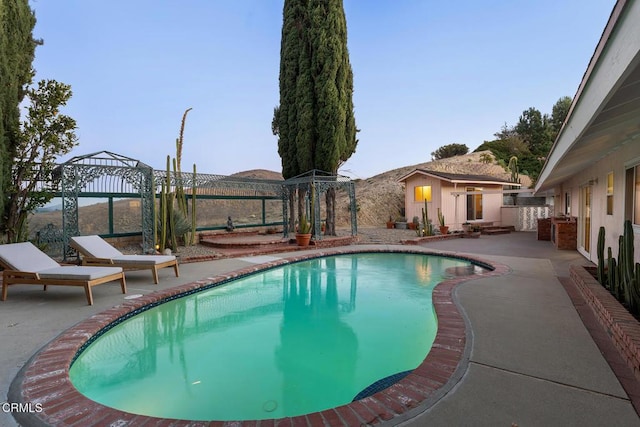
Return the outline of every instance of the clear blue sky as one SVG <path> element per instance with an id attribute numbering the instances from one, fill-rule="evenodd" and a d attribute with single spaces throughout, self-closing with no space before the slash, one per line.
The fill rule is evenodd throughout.
<path id="1" fill-rule="evenodd" d="M 279 55 L 283 0 L 64 0 L 31 0 L 37 19 L 34 35 L 45 40 L 36 51 L 36 79 L 52 78 L 71 85 L 74 94 L 65 112 L 77 120 L 79 144 L 68 157 L 106 150 L 135 158 L 163 170 L 167 155 L 175 156 L 175 143 L 184 109 L 192 107 L 187 120 L 183 153 L 183 170 L 189 170 L 196 162 L 199 172 L 225 175 L 248 169 L 282 170 L 275 136 L 270 132 L 273 109 L 278 103 Z M 341 171 L 349 176 L 366 178 L 388 170 L 430 160 L 430 153 L 442 145 L 461 142 L 473 150 L 506 124 L 514 125 L 523 111 L 532 106 L 547 114 L 559 97 L 574 95 L 616 1 L 612 0 L 486 0 L 436 1 L 418 0 L 345 0 L 350 58 L 354 74 L 354 100 L 356 123 L 361 130 L 357 150 Z"/>

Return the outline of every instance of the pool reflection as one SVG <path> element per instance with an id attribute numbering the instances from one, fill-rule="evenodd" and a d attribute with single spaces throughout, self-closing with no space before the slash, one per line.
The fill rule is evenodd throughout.
<path id="1" fill-rule="evenodd" d="M 314 396 L 321 390 L 335 397 L 336 401 L 341 402 L 350 397 L 354 388 L 354 375 L 358 349 L 358 339 L 351 327 L 340 318 L 355 309 L 357 281 L 357 259 L 352 260 L 349 299 L 342 302 L 339 297 L 337 278 L 336 258 L 313 260 L 309 269 L 287 270 L 283 278 L 283 297 L 284 303 L 283 316 L 280 325 L 280 342 L 275 351 L 275 357 L 282 376 L 283 387 L 282 402 L 285 413 L 291 413 L 291 409 L 300 408 L 300 396 Z"/>

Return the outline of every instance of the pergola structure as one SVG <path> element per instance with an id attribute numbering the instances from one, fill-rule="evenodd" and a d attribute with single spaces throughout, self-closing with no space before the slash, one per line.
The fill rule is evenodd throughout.
<path id="1" fill-rule="evenodd" d="M 347 177 L 339 175 L 333 175 L 327 172 L 315 169 L 284 181 L 283 208 L 283 217 L 285 238 L 287 237 L 290 228 L 293 212 L 289 212 L 295 204 L 293 200 L 303 194 L 304 198 L 302 204 L 305 210 L 305 216 L 313 218 L 313 234 L 317 240 L 322 240 L 321 225 L 321 206 L 320 201 L 322 196 L 330 189 L 343 190 L 347 192 L 349 196 L 349 205 L 351 232 L 352 237 L 357 235 L 357 211 L 355 195 L 355 184 Z M 312 211 L 314 215 L 309 215 Z"/>
<path id="2" fill-rule="evenodd" d="M 123 197 L 137 197 L 141 198 L 142 222 L 142 245 L 145 252 L 150 252 L 154 246 L 154 223 L 155 219 L 154 208 L 155 193 L 153 168 L 137 160 L 121 155 L 105 151 L 74 157 L 59 166 L 62 203 L 64 258 L 74 254 L 69 245 L 70 238 L 79 234 L 79 223 L 78 200 L 81 193 L 87 196 L 104 197 L 105 194 L 117 194 Z"/>
<path id="3" fill-rule="evenodd" d="M 68 245 L 71 237 L 79 234 L 79 197 L 127 197 L 140 199 L 142 218 L 142 248 L 145 253 L 154 251 L 155 245 L 155 199 L 160 190 L 162 183 L 169 183 L 168 191 L 173 191 L 181 185 L 190 198 L 193 194 L 205 197 L 261 198 L 281 199 L 283 204 L 282 214 L 285 238 L 289 233 L 290 216 L 288 203 L 292 195 L 303 194 L 299 190 L 304 189 L 307 199 L 305 203 L 308 209 L 314 208 L 314 228 L 316 239 L 321 239 L 320 226 L 320 203 L 312 204 L 308 196 L 312 193 L 317 201 L 330 188 L 347 190 L 350 199 L 351 227 L 352 236 L 357 234 L 355 193 L 354 183 L 347 177 L 332 175 L 315 170 L 288 180 L 269 180 L 208 174 L 183 172 L 179 173 L 170 172 L 167 182 L 167 171 L 155 170 L 141 161 L 107 151 L 103 151 L 81 156 L 77 156 L 58 166 L 55 173 L 59 180 L 63 219 L 62 226 L 64 257 L 73 256 L 74 252 Z"/>

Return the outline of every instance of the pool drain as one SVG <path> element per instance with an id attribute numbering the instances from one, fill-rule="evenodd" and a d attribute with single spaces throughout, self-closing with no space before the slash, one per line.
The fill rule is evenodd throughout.
<path id="1" fill-rule="evenodd" d="M 267 400 L 263 405 L 263 407 L 262 407 L 265 412 L 272 412 L 276 409 L 278 405 L 276 401 L 274 400 Z"/>

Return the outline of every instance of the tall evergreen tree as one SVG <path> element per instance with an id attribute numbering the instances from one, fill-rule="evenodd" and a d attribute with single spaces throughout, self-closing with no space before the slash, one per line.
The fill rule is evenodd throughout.
<path id="1" fill-rule="evenodd" d="M 305 12 L 307 0 L 285 0 L 283 14 L 283 25 L 281 39 L 281 56 L 279 81 L 280 93 L 280 106 L 275 108 L 272 126 L 273 133 L 279 136 L 278 143 L 278 151 L 282 161 L 282 172 L 285 179 L 291 178 L 301 173 L 296 156 L 296 137 L 298 129 L 298 111 L 296 102 L 298 89 L 298 77 L 301 73 L 300 69 L 307 70 L 303 73 L 308 73 L 309 63 L 309 58 L 302 57 L 301 50 L 306 39 L 305 30 L 306 32 Z"/>
<path id="2" fill-rule="evenodd" d="M 10 182 L 12 164 L 16 154 L 16 150 L 19 145 L 20 131 L 20 113 L 19 106 L 25 95 L 27 88 L 33 77 L 32 63 L 35 55 L 35 47 L 42 42 L 34 39 L 32 33 L 36 21 L 34 13 L 30 7 L 27 0 L 0 0 L 0 150 L 0 214 L 0 227 L 4 228 L 6 217 L 6 201 L 8 196 L 7 191 Z"/>
<path id="3" fill-rule="evenodd" d="M 558 99 L 558 101 L 554 105 L 552 109 L 551 119 L 551 125 L 553 133 L 553 139 L 554 141 L 561 129 L 565 119 L 567 117 L 572 101 L 572 97 L 565 96 Z"/>
<path id="4" fill-rule="evenodd" d="M 515 130 L 528 146 L 533 155 L 543 157 L 547 155 L 552 142 L 552 133 L 550 121 L 548 115 L 542 113 L 533 106 L 523 112 L 519 119 L 518 124 L 515 126 Z"/>
<path id="5" fill-rule="evenodd" d="M 274 111 L 272 130 L 278 137 L 278 150 L 282 160 L 283 176 L 289 178 L 316 168 L 336 174 L 340 165 L 354 153 L 357 145 L 355 120 L 353 109 L 353 76 L 347 48 L 347 28 L 342 0 L 284 0 L 281 46 L 280 83 L 280 104 Z M 327 209 L 326 234 L 335 234 L 335 190 L 329 190 L 326 197 Z"/>

